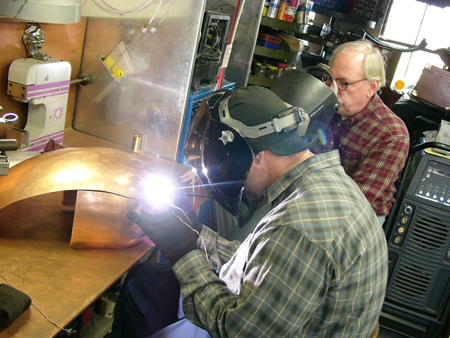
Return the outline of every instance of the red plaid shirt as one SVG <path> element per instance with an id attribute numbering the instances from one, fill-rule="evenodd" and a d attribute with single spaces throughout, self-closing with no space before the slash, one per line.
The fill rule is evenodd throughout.
<path id="1" fill-rule="evenodd" d="M 378 216 L 387 215 L 394 200 L 393 196 L 396 191 L 394 184 L 405 164 L 408 155 L 409 143 L 409 133 L 403 121 L 388 108 L 376 94 L 362 111 L 354 117 L 344 120 L 337 113 L 333 118 L 326 133 L 327 139 L 325 146 L 311 150 L 316 151 L 327 151 L 338 148 L 340 155 L 341 163 L 345 171 L 359 186 Z"/>

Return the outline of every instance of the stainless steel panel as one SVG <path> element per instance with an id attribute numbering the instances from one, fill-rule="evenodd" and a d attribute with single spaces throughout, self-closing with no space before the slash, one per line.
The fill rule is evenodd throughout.
<path id="1" fill-rule="evenodd" d="M 107 95 L 98 102 L 93 102 L 86 93 L 89 84 L 82 90 L 78 89 L 73 125 L 75 129 L 125 146 L 132 146 L 134 133 L 142 135 L 142 150 L 170 160 L 176 159 L 187 103 L 189 89 L 201 27 L 206 0 L 173 0 L 163 2 L 155 17 L 149 30 L 130 46 L 130 42 L 134 40 L 146 22 L 142 19 L 112 18 L 89 18 L 87 28 L 84 52 L 81 69 L 81 73 L 89 68 L 100 57 L 106 57 L 123 41 L 129 46 L 126 52 L 131 61 L 132 72 L 123 76 Z"/>

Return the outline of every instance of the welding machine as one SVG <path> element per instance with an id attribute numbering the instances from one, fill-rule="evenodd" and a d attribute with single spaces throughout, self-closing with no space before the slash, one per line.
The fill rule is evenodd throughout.
<path id="1" fill-rule="evenodd" d="M 388 238 L 389 275 L 385 300 L 379 322 L 382 327 L 392 331 L 414 337 L 439 337 L 446 325 L 450 311 L 450 157 L 442 156 L 427 145 L 449 151 L 450 147 L 437 142 L 428 142 L 412 148 L 417 150 L 413 161 L 414 152 L 412 150 L 405 169 L 409 168 L 411 163 L 418 163 L 415 171 L 410 175 L 411 179 L 409 185 L 405 187 L 404 197 L 396 202 L 398 206 L 394 220 L 387 234 Z"/>

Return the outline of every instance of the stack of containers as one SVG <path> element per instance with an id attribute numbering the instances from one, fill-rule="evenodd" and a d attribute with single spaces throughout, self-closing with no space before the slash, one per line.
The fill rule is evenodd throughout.
<path id="1" fill-rule="evenodd" d="M 268 17 L 290 22 L 295 22 L 296 13 L 299 2 L 299 0 L 266 0 L 264 6 L 263 15 Z"/>
<path id="2" fill-rule="evenodd" d="M 255 76 L 263 77 L 271 79 L 275 79 L 279 77 L 285 70 L 297 68 L 295 63 L 290 64 L 286 61 L 279 61 L 276 66 L 271 64 L 269 62 L 253 59 L 253 67 Z M 258 33 L 257 45 L 260 46 L 277 50 L 280 49 L 282 39 L 286 39 L 283 35 L 278 37 L 265 33 Z M 299 47 L 294 47 L 290 46 L 292 52 L 293 52 L 292 48 L 299 49 Z M 291 41 L 290 45 L 293 43 Z M 294 38 L 292 39 L 299 40 Z"/>
<path id="3" fill-rule="evenodd" d="M 258 36 L 257 41 L 257 45 L 268 48 L 279 50 L 280 48 L 281 39 L 278 37 L 274 36 L 264 33 L 259 33 Z"/>

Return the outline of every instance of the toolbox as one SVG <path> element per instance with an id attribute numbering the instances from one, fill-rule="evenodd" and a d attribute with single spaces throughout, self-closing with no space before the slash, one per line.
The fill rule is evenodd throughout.
<path id="1" fill-rule="evenodd" d="M 258 40 L 264 41 L 269 43 L 274 44 L 279 46 L 281 41 L 282 40 L 278 37 L 265 33 L 259 33 L 258 36 Z"/>
<path id="2" fill-rule="evenodd" d="M 257 40 L 257 45 L 260 46 L 267 48 L 276 49 L 274 50 L 279 50 L 280 48 L 280 46 L 279 45 L 264 41 L 260 40 Z"/>
<path id="3" fill-rule="evenodd" d="M 412 93 L 412 95 L 422 100 L 450 111 L 450 71 L 436 67 L 430 64 L 426 64 L 418 81 Z"/>

